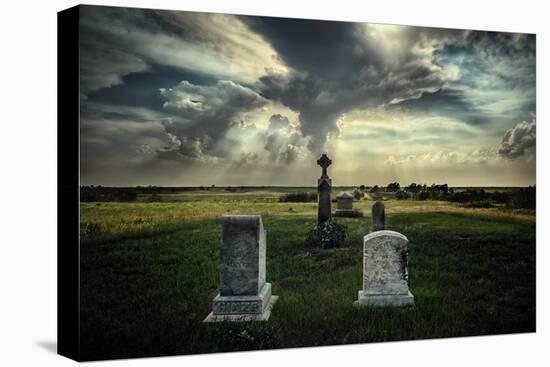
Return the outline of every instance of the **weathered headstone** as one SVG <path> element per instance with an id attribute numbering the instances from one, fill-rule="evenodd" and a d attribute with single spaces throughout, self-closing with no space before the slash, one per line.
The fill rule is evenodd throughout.
<path id="1" fill-rule="evenodd" d="M 322 156 L 318 159 L 317 164 L 322 167 L 322 174 L 318 181 L 318 223 L 325 222 L 331 218 L 331 191 L 332 183 L 330 178 L 327 173 L 327 168 L 333 163 L 326 154 L 322 154 Z"/>
<path id="2" fill-rule="evenodd" d="M 386 306 L 410 306 L 414 305 L 414 297 L 408 287 L 408 271 L 407 267 L 408 253 L 408 239 L 402 234 L 397 232 L 386 230 L 372 232 L 364 237 L 363 282 L 363 289 L 358 292 L 358 301 L 355 303 L 360 306 L 385 307 Z"/>
<path id="3" fill-rule="evenodd" d="M 385 226 L 385 212 L 384 205 L 381 201 L 376 201 L 372 207 L 372 224 L 371 231 L 373 232 L 377 231 L 384 230 Z"/>
<path id="4" fill-rule="evenodd" d="M 227 215 L 222 218 L 222 235 L 220 273 L 220 293 L 214 298 L 212 311 L 204 321 L 208 322 L 219 321 L 266 321 L 269 317 L 277 296 L 271 296 L 271 284 L 266 282 L 266 237 L 260 215 Z"/>
<path id="5" fill-rule="evenodd" d="M 352 212 L 353 210 L 353 200 L 354 196 L 350 193 L 345 191 L 339 193 L 336 198 L 337 200 L 337 208 L 336 212 Z"/>

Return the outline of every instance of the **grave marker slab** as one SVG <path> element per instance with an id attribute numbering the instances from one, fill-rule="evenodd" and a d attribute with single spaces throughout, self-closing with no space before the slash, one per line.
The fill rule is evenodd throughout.
<path id="1" fill-rule="evenodd" d="M 271 296 L 271 284 L 266 282 L 266 237 L 260 215 L 228 215 L 222 217 L 222 234 L 220 272 L 220 293 L 214 298 L 212 311 L 204 321 L 208 322 L 223 321 L 266 321 L 269 317 L 277 296 Z"/>
<path id="2" fill-rule="evenodd" d="M 336 198 L 337 200 L 337 208 L 336 212 L 352 212 L 353 210 L 353 200 L 354 196 L 349 192 L 345 191 L 339 193 Z"/>
<path id="3" fill-rule="evenodd" d="M 371 231 L 373 232 L 377 231 L 384 230 L 385 226 L 385 210 L 384 205 L 381 201 L 377 201 L 373 204 L 372 209 L 372 224 Z"/>
<path id="4" fill-rule="evenodd" d="M 410 306 L 414 305 L 414 297 L 408 287 L 408 271 L 407 267 L 408 249 L 408 239 L 400 233 L 394 231 L 384 230 L 372 232 L 364 237 L 363 282 L 363 289 L 358 292 L 358 301 L 355 303 L 359 306 L 381 307 L 394 306 Z"/>

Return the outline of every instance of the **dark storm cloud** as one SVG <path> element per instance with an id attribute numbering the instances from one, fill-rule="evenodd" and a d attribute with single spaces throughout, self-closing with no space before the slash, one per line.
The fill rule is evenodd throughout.
<path id="1" fill-rule="evenodd" d="M 535 153 L 536 143 L 536 121 L 534 118 L 533 120 L 520 123 L 513 128 L 508 130 L 503 137 L 498 150 L 498 154 L 503 157 L 513 159 L 527 155 L 532 155 Z"/>
<path id="2" fill-rule="evenodd" d="M 446 107 L 436 112 L 450 116 L 457 116 L 467 123 L 476 124 L 492 121 L 496 121 L 509 125 L 534 112 L 536 108 L 536 51 L 536 35 L 527 34 L 492 32 L 468 31 L 466 35 L 464 42 L 453 44 L 435 51 L 434 56 L 434 61 L 444 67 L 453 66 L 459 71 L 459 78 L 452 83 L 458 91 L 462 91 L 455 105 L 463 111 L 458 111 L 440 98 L 434 100 L 434 96 L 424 95 L 422 99 L 425 105 L 432 100 Z M 499 108 L 493 108 L 498 104 Z"/>
<path id="3" fill-rule="evenodd" d="M 293 167 L 285 167 L 308 156 L 307 148 L 316 154 L 323 150 L 329 135 L 338 136 L 342 147 L 365 144 L 362 133 L 375 144 L 392 146 L 394 142 L 456 145 L 485 133 L 491 134 L 493 147 L 507 130 L 535 109 L 535 37 L 528 35 L 392 26 L 388 27 L 344 22 L 267 18 L 139 9 L 83 6 L 81 16 L 81 107 L 83 142 L 83 174 L 103 171 L 106 178 L 124 171 L 127 178 L 148 176 L 142 172 L 165 173 L 159 167 L 191 175 L 211 168 L 232 167 L 245 175 L 252 165 L 259 171 L 273 173 L 263 165 L 267 161 L 289 173 Z M 348 112 L 356 111 L 360 114 L 375 106 L 385 113 L 400 109 L 448 117 L 429 121 L 442 121 L 442 132 L 409 134 L 393 127 L 386 133 L 369 126 L 353 135 L 348 131 L 339 135 L 338 120 Z M 501 156 L 516 157 L 529 153 L 529 133 L 521 135 L 524 129 L 516 127 L 508 132 L 501 144 Z M 277 114 L 272 115 L 266 131 L 258 120 L 277 112 L 294 116 L 281 104 L 298 113 L 298 122 Z M 474 136 L 452 132 L 451 119 L 465 122 Z M 255 122 L 259 130 L 251 132 Z M 399 121 L 387 119 L 389 124 Z"/>
<path id="4" fill-rule="evenodd" d="M 142 73 L 151 70 L 151 57 L 142 49 L 135 47 L 140 41 L 140 35 L 149 34 L 161 34 L 171 36 L 183 36 L 182 28 L 177 27 L 166 21 L 157 11 L 146 9 L 98 6 L 89 6 L 83 5 L 81 9 L 80 38 L 81 66 L 81 88 L 84 93 L 88 93 L 113 86 L 125 84 L 124 76 L 133 73 Z"/>
<path id="5" fill-rule="evenodd" d="M 322 150 L 328 134 L 338 130 L 336 122 L 343 112 L 353 109 L 384 104 L 417 96 L 424 91 L 432 91 L 444 85 L 445 76 L 440 67 L 431 62 L 431 57 L 413 52 L 413 46 L 425 44 L 430 38 L 439 37 L 441 42 L 447 42 L 447 38 L 462 36 L 459 32 L 430 32 L 424 29 L 413 28 L 403 29 L 399 36 L 403 43 L 395 53 L 387 54 L 385 40 L 377 40 L 365 30 L 364 25 L 342 22 L 334 22 L 259 17 L 245 19 L 253 30 L 263 35 L 278 52 L 280 57 L 292 70 L 287 74 L 268 71 L 268 74 L 259 79 L 263 95 L 279 101 L 300 114 L 301 129 L 303 134 L 312 138 L 310 148 L 314 151 Z"/>
<path id="6" fill-rule="evenodd" d="M 124 84 L 124 77 L 134 73 L 153 72 L 167 74 L 160 67 L 172 67 L 190 73 L 199 74 L 214 79 L 229 79 L 242 84 L 254 83 L 266 65 L 277 65 L 272 49 L 258 36 L 250 32 L 244 23 L 235 17 L 221 14 L 94 6 L 82 6 L 80 24 L 81 88 L 84 95 L 101 89 Z M 181 80 L 192 80 L 189 78 L 173 79 L 169 86 Z"/>
<path id="7" fill-rule="evenodd" d="M 108 104 L 151 108 L 157 110 L 162 110 L 162 106 L 165 100 L 159 92 L 159 89 L 173 85 L 175 81 L 186 80 L 193 84 L 204 85 L 212 85 L 216 84 L 216 80 L 206 75 L 188 71 L 183 69 L 164 65 L 152 64 L 150 71 L 131 73 L 121 77 L 121 84 L 114 85 L 109 87 L 90 92 L 87 96 L 89 101 Z"/>
<path id="8" fill-rule="evenodd" d="M 386 38 L 380 36 L 380 31 L 369 32 L 369 26 L 354 23 L 259 17 L 248 17 L 244 20 L 257 32 L 270 42 L 292 71 L 287 74 L 270 71 L 259 80 L 263 95 L 281 102 L 293 110 L 299 112 L 302 132 L 305 136 L 311 136 L 311 150 L 316 151 L 323 149 L 327 135 L 338 130 L 336 122 L 343 112 L 355 109 L 403 102 L 408 107 L 461 119 L 469 124 L 480 124 L 491 119 L 490 115 L 463 96 L 459 89 L 449 87 L 456 80 L 444 70 L 446 56 L 459 51 L 471 53 L 462 58 L 466 62 L 472 59 L 471 72 L 466 71 L 464 81 L 456 81 L 457 86 L 466 85 L 482 73 L 495 73 L 497 78 L 505 79 L 509 84 L 532 86 L 532 82 L 525 73 L 534 72 L 534 61 L 529 60 L 535 50 L 534 36 L 513 34 L 414 27 L 398 27 L 398 34 L 389 33 Z M 486 62 L 481 64 L 480 58 L 498 63 L 512 58 L 519 60 L 522 73 L 499 70 Z"/>
<path id="9" fill-rule="evenodd" d="M 230 81 L 221 80 L 212 86 L 204 86 L 192 84 L 185 80 L 172 88 L 166 89 L 161 89 L 161 94 L 166 100 L 163 105 L 164 110 L 180 118 L 180 122 L 169 119 L 162 122 L 167 133 L 178 138 L 181 143 L 170 150 L 172 155 L 164 154 L 163 157 L 170 158 L 174 154 L 182 158 L 206 159 L 208 155 L 222 158 L 238 145 L 238 142 L 230 141 L 226 136 L 227 131 L 233 126 L 240 124 L 242 114 L 262 107 L 268 102 L 255 91 Z"/>
<path id="10" fill-rule="evenodd" d="M 432 113 L 440 115 L 449 116 L 476 126 L 493 120 L 492 116 L 481 110 L 467 99 L 466 99 L 462 90 L 450 89 L 440 89 L 434 93 L 427 92 L 423 92 L 419 98 L 406 100 L 394 105 L 392 107 L 419 112 Z"/>

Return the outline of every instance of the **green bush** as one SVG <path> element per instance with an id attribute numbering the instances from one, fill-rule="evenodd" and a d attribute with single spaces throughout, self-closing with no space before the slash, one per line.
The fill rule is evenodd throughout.
<path id="1" fill-rule="evenodd" d="M 317 193 L 313 192 L 290 192 L 292 193 L 287 193 L 279 197 L 279 202 L 316 202 L 317 200 Z"/>
<path id="2" fill-rule="evenodd" d="M 312 230 L 310 234 L 308 242 L 308 246 L 314 248 L 320 248 L 324 249 L 340 247 L 344 243 L 347 233 L 347 227 L 334 221 L 331 219 L 316 225 Z"/>

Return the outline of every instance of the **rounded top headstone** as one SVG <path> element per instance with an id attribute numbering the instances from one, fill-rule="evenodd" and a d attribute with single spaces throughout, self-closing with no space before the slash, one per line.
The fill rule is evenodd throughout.
<path id="1" fill-rule="evenodd" d="M 398 232 L 390 230 L 381 230 L 373 232 L 372 232 L 364 236 L 364 241 L 370 240 L 371 239 L 385 236 L 390 237 L 396 237 L 408 242 L 408 238 L 404 235 Z"/>

